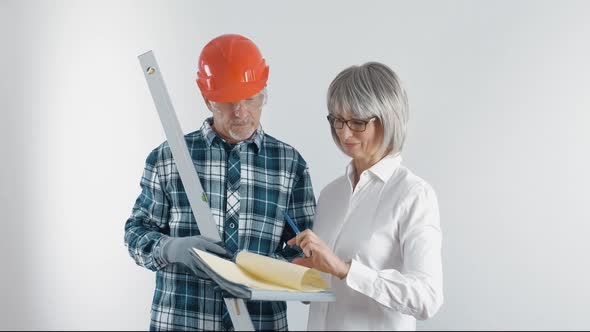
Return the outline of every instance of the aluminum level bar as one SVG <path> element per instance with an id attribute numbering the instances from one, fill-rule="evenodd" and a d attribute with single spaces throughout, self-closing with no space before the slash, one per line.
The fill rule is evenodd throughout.
<path id="1" fill-rule="evenodd" d="M 206 195 L 203 190 L 196 170 L 190 156 L 182 130 L 174 109 L 160 70 L 152 50 L 138 57 L 167 138 L 175 162 L 192 210 L 201 234 L 216 241 L 221 241 L 221 237 L 208 204 Z M 243 299 L 231 298 L 223 298 L 233 323 L 235 331 L 254 331 L 254 327 Z"/>
<path id="2" fill-rule="evenodd" d="M 150 51 L 143 54 L 138 57 L 166 135 L 170 148 L 184 187 L 192 210 L 201 234 L 216 241 L 221 241 L 221 237 L 207 201 L 207 197 L 203 190 L 191 157 L 188 150 L 181 127 L 175 112 L 169 95 L 163 80 L 161 72 L 158 66 L 153 52 Z"/>

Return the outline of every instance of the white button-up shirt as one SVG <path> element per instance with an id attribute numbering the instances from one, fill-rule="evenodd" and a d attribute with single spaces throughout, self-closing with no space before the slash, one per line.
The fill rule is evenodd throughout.
<path id="1" fill-rule="evenodd" d="M 432 187 L 401 164 L 402 157 L 389 155 L 361 174 L 360 179 L 353 192 L 354 166 L 349 164 L 345 175 L 332 182 L 321 191 L 315 217 L 314 231 L 343 261 L 351 261 L 350 271 L 345 279 L 341 280 L 337 277 L 324 275 L 336 295 L 336 302 L 315 302 L 311 304 L 308 325 L 308 330 L 416 330 L 416 319 L 426 319 L 435 314 L 443 302 L 442 280 L 441 245 L 442 240 L 437 199 Z"/>

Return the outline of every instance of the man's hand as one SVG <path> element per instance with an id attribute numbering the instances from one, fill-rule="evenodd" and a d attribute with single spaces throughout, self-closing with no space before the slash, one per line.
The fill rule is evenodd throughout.
<path id="1" fill-rule="evenodd" d="M 210 239 L 201 235 L 196 236 L 186 237 L 170 237 L 165 240 L 166 241 L 162 246 L 162 258 L 168 263 L 179 263 L 184 265 L 198 277 L 204 279 L 210 279 L 207 275 L 196 266 L 194 259 L 190 254 L 190 250 L 194 248 L 216 254 L 227 259 L 232 255 L 224 248 Z"/>
<path id="2" fill-rule="evenodd" d="M 350 268 L 350 263 L 345 262 L 337 256 L 334 253 L 313 231 L 307 229 L 288 241 L 287 244 L 299 246 L 303 251 L 306 257 L 293 260 L 293 263 L 304 266 L 317 269 L 323 272 L 331 274 L 341 279 L 346 277 Z"/>

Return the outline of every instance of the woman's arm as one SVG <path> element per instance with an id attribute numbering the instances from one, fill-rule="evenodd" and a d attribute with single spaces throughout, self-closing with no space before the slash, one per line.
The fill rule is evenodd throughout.
<path id="1" fill-rule="evenodd" d="M 336 256 L 326 244 L 312 232 L 308 230 L 301 233 L 295 238 L 291 239 L 288 243 L 300 245 L 307 258 L 297 259 L 292 262 L 302 265 L 315 268 L 323 272 L 329 273 L 342 279 L 346 278 L 346 282 L 349 287 L 371 298 L 385 306 L 413 316 L 418 319 L 426 319 L 432 317 L 438 310 L 443 303 L 441 248 L 442 237 L 440 226 L 437 200 L 433 190 L 429 187 L 425 186 L 407 200 L 407 204 L 401 207 L 401 218 L 398 222 L 398 232 L 403 260 L 403 268 L 401 272 L 395 269 L 374 269 L 364 264 L 356 256 L 349 263 Z"/>
<path id="2" fill-rule="evenodd" d="M 442 237 L 440 226 L 438 205 L 435 193 L 429 186 L 424 186 L 409 200 L 407 205 L 402 207 L 402 216 L 398 223 L 398 233 L 403 261 L 403 271 L 392 269 L 375 270 L 363 264 L 359 260 L 353 259 L 346 281 L 348 286 L 372 298 L 383 305 L 413 316 L 418 319 L 427 319 L 433 316 L 438 310 L 443 302 L 441 245 Z"/>

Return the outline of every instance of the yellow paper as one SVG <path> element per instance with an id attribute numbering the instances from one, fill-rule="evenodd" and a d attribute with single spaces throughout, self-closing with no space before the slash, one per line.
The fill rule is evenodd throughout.
<path id="1" fill-rule="evenodd" d="M 223 259 L 217 256 L 197 249 L 193 249 L 205 262 L 213 270 L 222 277 L 235 283 L 243 284 L 255 289 L 289 291 L 322 291 L 328 288 L 326 283 L 321 277 L 319 271 L 287 262 L 245 251 L 241 251 L 236 258 L 236 263 Z"/>

